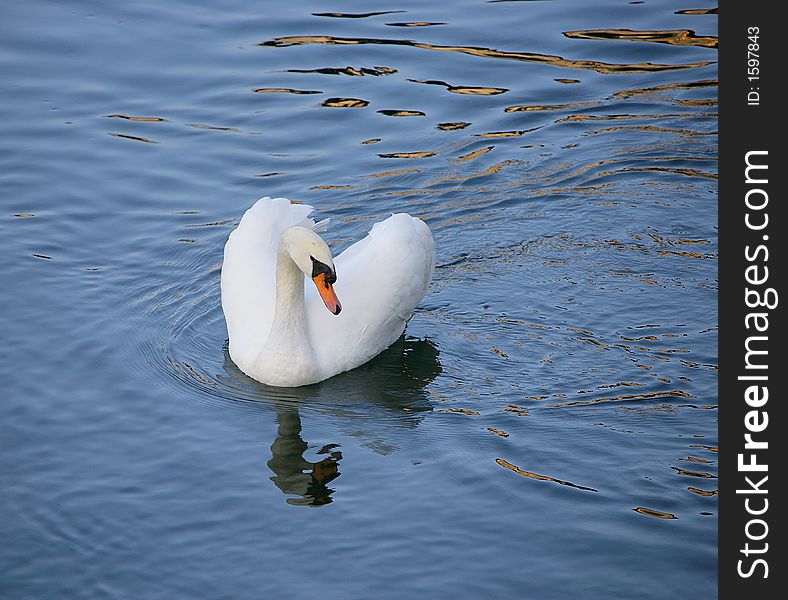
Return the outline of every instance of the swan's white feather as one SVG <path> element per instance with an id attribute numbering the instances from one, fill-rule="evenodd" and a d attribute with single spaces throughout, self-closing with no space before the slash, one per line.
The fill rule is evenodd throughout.
<path id="1" fill-rule="evenodd" d="M 334 288 L 342 304 L 342 313 L 333 316 L 325 307 L 313 285 L 306 286 L 307 314 L 311 344 L 322 367 L 333 372 L 341 372 L 363 364 L 393 343 L 403 333 L 407 321 L 427 291 L 435 263 L 435 248 L 431 234 L 425 223 L 406 214 L 396 214 L 374 225 L 366 237 L 352 245 L 334 259 L 337 277 Z"/>
<path id="2" fill-rule="evenodd" d="M 389 346 L 401 335 L 410 316 L 427 291 L 435 264 L 435 245 L 427 224 L 406 214 L 395 214 L 374 225 L 366 237 L 352 245 L 334 259 L 337 277 L 334 288 L 343 306 L 340 315 L 333 315 L 326 308 L 310 280 L 305 287 L 308 339 L 321 380 L 361 365 Z M 263 198 L 247 211 L 226 244 L 221 283 L 222 301 L 230 339 L 230 354 L 243 372 L 265 381 L 265 366 L 254 364 L 267 340 L 272 325 L 276 294 L 275 272 L 279 240 L 284 231 L 295 225 L 307 225 L 314 229 L 323 228 L 325 221 L 316 224 L 308 217 L 312 210 L 311 206 L 290 204 L 288 200 Z M 291 385 L 307 384 L 315 381 L 297 381 L 297 375 Z"/>
<path id="3" fill-rule="evenodd" d="M 324 231 L 327 229 L 330 222 L 330 218 L 327 218 L 315 223 L 311 228 L 317 233 Z"/>
<path id="4" fill-rule="evenodd" d="M 230 235 L 225 247 L 221 278 L 222 305 L 228 330 L 231 355 L 241 369 L 246 371 L 246 365 L 256 357 L 262 344 L 266 341 L 272 325 L 276 294 L 275 269 L 278 244 L 282 234 L 290 227 L 306 223 L 313 208 L 307 205 L 291 204 L 288 199 L 266 197 L 259 200 L 245 212 L 237 227 Z"/>

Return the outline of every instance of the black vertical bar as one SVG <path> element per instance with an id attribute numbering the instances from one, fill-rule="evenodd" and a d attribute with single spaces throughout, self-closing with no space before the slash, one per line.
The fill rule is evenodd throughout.
<path id="1" fill-rule="evenodd" d="M 785 510 L 785 494 L 779 492 L 785 472 L 778 461 L 786 454 L 785 392 L 782 383 L 786 340 L 779 295 L 784 289 L 786 233 L 782 231 L 786 200 L 782 180 L 788 167 L 781 135 L 788 130 L 781 108 L 787 103 L 782 90 L 785 27 L 777 13 L 780 3 L 726 0 L 719 9 L 720 102 L 719 255 L 720 378 L 719 385 L 720 422 L 719 427 L 720 490 L 719 505 L 719 598 L 787 598 L 784 533 L 778 524 Z"/>

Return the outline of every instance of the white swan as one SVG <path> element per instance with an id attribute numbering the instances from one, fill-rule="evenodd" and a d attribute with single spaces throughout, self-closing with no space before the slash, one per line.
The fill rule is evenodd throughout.
<path id="1" fill-rule="evenodd" d="M 294 387 L 315 383 L 361 365 L 391 345 L 403 332 L 407 321 L 428 289 L 436 258 L 434 241 L 427 224 L 406 214 L 396 214 L 374 225 L 366 237 L 349 247 L 333 260 L 329 248 L 316 232 L 323 225 L 308 218 L 311 206 L 290 203 L 287 199 L 264 197 L 248 209 L 226 243 L 221 276 L 221 300 L 228 331 L 230 357 L 244 373 L 261 382 L 275 386 Z M 315 286 L 304 287 L 304 275 L 314 280 Z"/>

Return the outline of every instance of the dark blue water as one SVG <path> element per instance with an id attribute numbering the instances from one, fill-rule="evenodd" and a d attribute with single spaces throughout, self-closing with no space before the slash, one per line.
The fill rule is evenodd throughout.
<path id="1" fill-rule="evenodd" d="M 2 243 L 0 314 L 0 474 L 0 597 L 5 598 L 535 598 L 710 598 L 716 595 L 717 440 L 716 19 L 713 3 L 597 1 L 393 3 L 108 2 L 7 2 L 0 25 L 0 239 Z M 399 343 L 368 365 L 315 386 L 291 390 L 264 387 L 241 374 L 228 357 L 218 286 L 224 241 L 245 209 L 264 194 L 313 204 L 317 217 L 333 219 L 325 236 L 336 254 L 392 212 L 409 212 L 426 220 L 436 239 L 439 263 L 431 288 Z"/>

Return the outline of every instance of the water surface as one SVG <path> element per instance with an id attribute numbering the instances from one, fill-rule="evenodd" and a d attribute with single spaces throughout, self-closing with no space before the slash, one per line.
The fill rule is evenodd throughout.
<path id="1" fill-rule="evenodd" d="M 568 598 L 707 598 L 716 596 L 717 429 L 716 8 L 710 2 L 542 1 L 465 0 L 444 6 L 416 2 L 370 3 L 116 2 L 36 0 L 7 6 L 0 30 L 0 236 L 3 246 L 2 341 L 0 587 L 2 598 Z M 400 341 L 368 365 L 317 385 L 291 390 L 266 387 L 245 377 L 229 360 L 218 286 L 224 241 L 245 209 L 264 194 L 314 205 L 317 218 L 332 218 L 325 237 L 336 254 L 392 212 L 408 212 L 428 222 L 438 245 L 438 267 L 431 287 Z"/>

